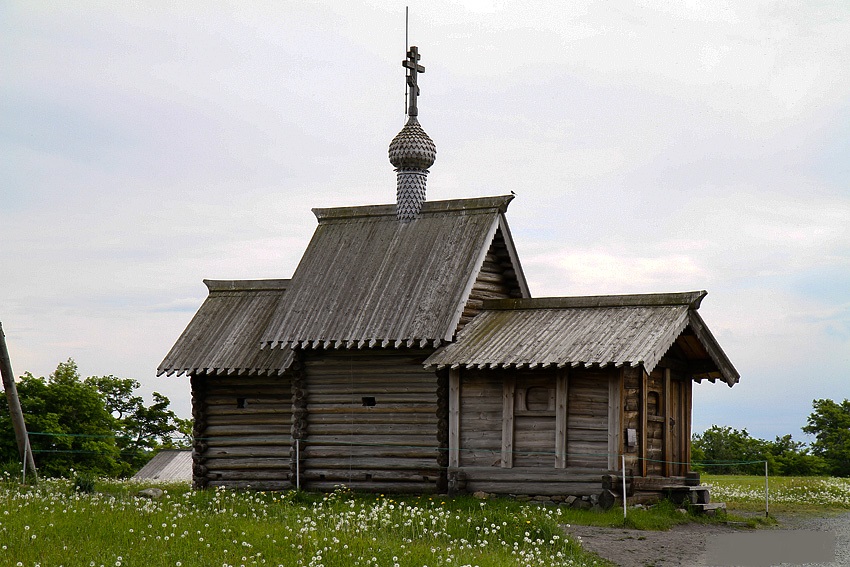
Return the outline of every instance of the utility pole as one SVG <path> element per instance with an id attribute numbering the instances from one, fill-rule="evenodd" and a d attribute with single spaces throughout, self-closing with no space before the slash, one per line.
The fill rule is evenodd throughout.
<path id="1" fill-rule="evenodd" d="M 20 455 L 26 470 L 32 471 L 33 476 L 37 474 L 32 452 L 30 446 L 25 423 L 17 391 L 8 350 L 5 339 L 5 335 L 2 328 L 2 323 L 0 323 L 0 372 L 10 411 L 11 417 Z"/>

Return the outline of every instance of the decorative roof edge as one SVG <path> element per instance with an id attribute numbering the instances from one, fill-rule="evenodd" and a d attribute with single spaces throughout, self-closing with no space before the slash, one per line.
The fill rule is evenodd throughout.
<path id="1" fill-rule="evenodd" d="M 290 283 L 290 279 L 274 279 L 252 280 L 216 280 L 204 279 L 203 282 L 207 287 L 210 293 L 221 291 L 260 291 L 264 290 L 275 291 L 285 291 Z"/>
<path id="2" fill-rule="evenodd" d="M 513 195 L 498 196 L 438 201 L 425 201 L 422 206 L 421 215 L 447 212 L 485 210 L 494 210 L 502 213 L 506 212 L 508 206 L 514 197 Z M 320 223 L 326 221 L 338 219 L 348 219 L 368 217 L 390 217 L 395 221 L 397 204 L 383 204 L 381 205 L 374 205 L 328 208 L 314 208 L 312 211 Z"/>
<path id="3" fill-rule="evenodd" d="M 697 337 L 704 346 L 710 357 L 719 370 L 724 380 L 730 388 L 740 381 L 740 375 L 727 356 L 699 314 L 695 312 L 689 312 L 689 325 Z"/>
<path id="4" fill-rule="evenodd" d="M 610 295 L 509 299 L 484 300 L 483 309 L 488 310 L 550 309 L 582 308 L 627 307 L 687 306 L 692 310 L 697 310 L 703 298 L 707 295 L 707 291 L 694 291 L 690 292 L 653 294 Z"/>

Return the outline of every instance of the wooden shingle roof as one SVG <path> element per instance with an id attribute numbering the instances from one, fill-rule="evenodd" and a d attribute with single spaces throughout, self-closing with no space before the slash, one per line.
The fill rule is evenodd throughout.
<path id="1" fill-rule="evenodd" d="M 470 291 L 498 228 L 510 242 L 510 234 L 503 215 L 513 196 L 500 197 L 425 202 L 418 218 L 405 224 L 396 220 L 396 205 L 384 205 L 327 209 L 314 209 L 319 225 L 292 279 L 285 301 L 278 305 L 262 338 L 271 347 L 336 348 L 359 348 L 378 346 L 435 346 L 452 339 Z M 514 268 L 522 288 L 528 290 L 519 264 L 516 260 Z"/>
<path id="2" fill-rule="evenodd" d="M 699 378 L 722 379 L 730 386 L 738 382 L 739 375 L 696 311 L 706 292 L 685 293 L 499 300 L 485 302 L 484 310 L 458 334 L 457 341 L 440 349 L 425 361 L 425 365 L 440 368 L 452 367 L 501 368 L 568 367 L 643 366 L 649 373 L 686 330 L 688 336 L 694 339 L 686 345 L 689 356 L 701 359 Z"/>
<path id="3" fill-rule="evenodd" d="M 290 349 L 261 349 L 260 337 L 277 307 L 282 303 L 289 281 L 285 279 L 268 280 L 203 280 L 209 290 L 209 295 L 158 368 L 157 374 L 224 374 L 245 373 L 259 375 L 277 375 L 283 373 L 292 363 L 292 353 Z"/>

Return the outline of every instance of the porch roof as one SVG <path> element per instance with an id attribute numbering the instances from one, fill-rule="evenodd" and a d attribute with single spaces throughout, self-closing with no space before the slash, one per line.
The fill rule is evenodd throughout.
<path id="1" fill-rule="evenodd" d="M 700 369 L 694 373 L 694 379 L 723 380 L 730 386 L 738 382 L 739 375 L 696 311 L 706 291 L 684 293 L 499 300 L 485 302 L 484 311 L 460 332 L 455 342 L 440 349 L 425 361 L 425 365 L 440 368 L 542 368 L 643 366 L 650 373 L 673 345 L 679 341 L 683 354 Z"/>

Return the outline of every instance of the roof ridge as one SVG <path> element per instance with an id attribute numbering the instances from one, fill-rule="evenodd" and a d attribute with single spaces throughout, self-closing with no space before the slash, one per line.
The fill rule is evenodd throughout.
<path id="1" fill-rule="evenodd" d="M 495 196 L 435 201 L 425 201 L 422 206 L 421 215 L 458 211 L 487 210 L 497 210 L 504 213 L 514 196 L 509 194 L 500 196 Z M 313 208 L 312 211 L 319 222 L 334 219 L 348 219 L 364 217 L 391 217 L 396 220 L 397 204 L 378 204 L 371 205 L 325 208 Z"/>
<path id="2" fill-rule="evenodd" d="M 690 309 L 697 310 L 703 298 L 708 294 L 705 290 L 688 292 L 643 294 L 611 295 L 557 297 L 514 299 L 506 299 L 484 300 L 484 310 L 554 309 L 579 308 L 630 307 L 681 306 L 687 305 Z"/>
<path id="3" fill-rule="evenodd" d="M 267 279 L 245 280 L 218 280 L 204 279 L 203 281 L 210 293 L 220 291 L 258 291 L 263 290 L 282 291 L 286 290 L 291 280 L 289 279 Z"/>

